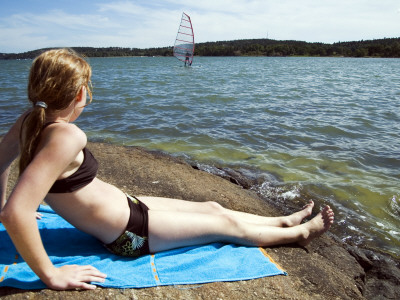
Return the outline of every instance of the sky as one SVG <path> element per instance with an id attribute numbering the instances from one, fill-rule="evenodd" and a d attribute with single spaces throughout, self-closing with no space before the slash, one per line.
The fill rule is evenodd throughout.
<path id="1" fill-rule="evenodd" d="M 341 41 L 353 41 L 400 37 L 400 0 L 211 0 L 79 0 L 0 0 L 0 53 L 17 53 L 49 47 L 115 47 L 144 48 L 173 46 L 183 11 L 192 18 L 196 43 L 228 40 L 268 38 L 276 40 L 295 40 L 311 42 L 333 43 Z"/>

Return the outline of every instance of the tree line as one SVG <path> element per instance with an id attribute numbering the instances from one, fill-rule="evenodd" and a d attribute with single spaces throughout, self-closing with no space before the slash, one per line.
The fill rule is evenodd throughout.
<path id="1" fill-rule="evenodd" d="M 240 40 L 224 42 L 203 43 L 196 46 L 195 53 L 202 56 L 293 56 L 333 56 L 356 57 L 400 57 L 400 38 L 390 38 L 386 39 L 373 40 L 353 42 L 340 42 L 331 44 L 317 43 L 311 43 L 300 41 L 279 41 L 267 39 L 247 40 Z"/>
<path id="2" fill-rule="evenodd" d="M 373 40 L 346 42 L 339 42 L 331 44 L 321 43 L 310 43 L 302 41 L 283 41 L 268 39 L 252 39 L 227 41 L 209 42 L 196 44 L 195 51 L 195 56 L 319 56 L 323 57 L 327 56 L 350 57 L 377 57 L 400 58 L 400 38 L 387 38 Z M 165 47 L 141 49 L 137 48 L 109 47 L 102 48 L 86 47 L 70 47 L 85 56 L 90 57 L 109 57 L 132 56 L 173 56 L 173 47 Z M 20 53 L 0 53 L 0 59 L 30 59 L 35 57 L 44 51 L 51 48 L 46 48 Z"/>

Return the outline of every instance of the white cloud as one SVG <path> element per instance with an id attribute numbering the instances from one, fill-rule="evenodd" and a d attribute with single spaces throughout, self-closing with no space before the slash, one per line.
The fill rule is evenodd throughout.
<path id="1" fill-rule="evenodd" d="M 99 4 L 99 12 L 110 12 L 115 13 L 121 15 L 134 15 L 143 16 L 151 12 L 145 7 L 138 5 L 134 4 L 133 2 L 125 1 L 123 2 L 111 2 L 107 3 Z"/>
<path id="2" fill-rule="evenodd" d="M 12 27 L 27 26 L 32 26 L 42 30 L 47 31 L 52 28 L 48 26 L 58 26 L 67 29 L 81 29 L 85 30 L 88 28 L 97 28 L 107 26 L 109 22 L 108 18 L 100 15 L 76 14 L 68 14 L 60 10 L 52 10 L 42 14 L 30 14 L 32 13 L 16 14 L 4 20 Z"/>

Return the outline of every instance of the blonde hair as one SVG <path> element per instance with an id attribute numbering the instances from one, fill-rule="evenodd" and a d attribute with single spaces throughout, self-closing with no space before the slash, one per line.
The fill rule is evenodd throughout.
<path id="1" fill-rule="evenodd" d="M 32 160 L 39 142 L 39 138 L 46 121 L 46 111 L 56 112 L 67 108 L 76 98 L 81 91 L 82 87 L 86 87 L 90 99 L 89 104 L 92 100 L 91 83 L 90 84 L 91 70 L 90 65 L 79 55 L 71 49 L 58 49 L 45 51 L 33 61 L 30 71 L 28 85 L 28 97 L 33 106 L 32 110 L 26 118 L 21 129 L 21 155 L 19 165 L 20 175 Z"/>

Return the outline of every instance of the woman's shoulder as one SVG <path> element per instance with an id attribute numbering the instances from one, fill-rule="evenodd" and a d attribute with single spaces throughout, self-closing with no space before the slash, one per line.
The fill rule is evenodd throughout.
<path id="1" fill-rule="evenodd" d="M 62 122 L 49 122 L 46 127 L 46 128 L 50 128 L 53 130 L 59 132 L 57 133 L 62 133 L 74 135 L 82 135 L 86 136 L 86 134 L 76 125 L 72 123 Z"/>
<path id="2" fill-rule="evenodd" d="M 53 123 L 46 127 L 43 133 L 44 139 L 45 144 L 56 144 L 63 145 L 63 147 L 73 147 L 78 149 L 82 149 L 86 146 L 87 142 L 87 136 L 79 127 L 74 124 L 70 123 L 63 123 Z"/>
<path id="3" fill-rule="evenodd" d="M 10 128 L 6 134 L 2 139 L 2 143 L 7 145 L 8 146 L 13 146 L 19 149 L 20 135 L 22 125 L 24 121 L 29 114 L 31 110 L 27 110 L 19 116 L 17 120 L 15 122 Z"/>

